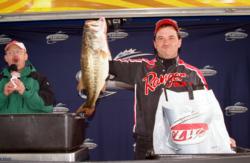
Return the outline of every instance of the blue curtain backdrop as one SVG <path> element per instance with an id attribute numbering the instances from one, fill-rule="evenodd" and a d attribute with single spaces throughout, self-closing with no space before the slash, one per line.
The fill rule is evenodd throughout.
<path id="1" fill-rule="evenodd" d="M 245 107 L 249 108 L 250 102 L 250 48 L 249 44 L 250 20 L 250 16 L 228 16 L 224 17 L 214 16 L 209 17 L 177 17 L 173 19 L 178 21 L 184 35 L 183 46 L 181 50 L 180 57 L 189 63 L 201 69 L 205 66 L 209 66 L 218 73 L 214 76 L 207 76 L 206 78 L 210 88 L 213 89 L 224 113 L 227 106 L 231 106 L 238 102 L 243 103 Z M 80 69 L 80 58 L 83 20 L 61 20 L 59 21 L 43 21 L 21 22 L 12 22 L 0 23 L 0 52 L 2 57 L 4 55 L 3 46 L 11 39 L 16 39 L 24 42 L 28 50 L 29 58 L 38 71 L 39 71 L 47 76 L 55 92 L 58 103 L 63 103 L 73 112 L 85 101 L 78 96 L 76 89 L 77 82 L 75 78 L 76 74 Z M 99 101 L 95 115 L 89 122 L 86 138 L 92 139 L 98 146 L 90 152 L 91 156 L 91 160 L 128 160 L 133 159 L 133 91 L 127 90 L 116 90 L 115 94 L 104 98 Z M 121 52 L 127 50 L 126 54 L 139 54 L 142 56 L 149 53 L 153 55 L 153 31 L 155 22 L 161 18 L 156 17 L 154 18 L 131 18 L 122 24 L 119 30 L 120 34 L 118 38 L 111 37 L 109 44 L 113 57 L 115 57 Z M 239 146 L 250 148 L 250 130 L 249 126 L 250 116 L 249 110 L 245 113 L 232 116 L 225 116 L 226 124 L 231 137 L 235 138 Z M 0 63 L 1 68 L 6 65 L 2 60 Z M 110 28 L 109 32 L 114 32 L 114 28 Z"/>

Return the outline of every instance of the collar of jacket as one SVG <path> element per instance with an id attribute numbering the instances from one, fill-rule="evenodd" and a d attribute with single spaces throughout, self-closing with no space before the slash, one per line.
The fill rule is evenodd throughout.
<path id="1" fill-rule="evenodd" d="M 22 69 L 20 73 L 22 74 L 19 76 L 28 76 L 31 72 L 36 71 L 34 67 L 30 64 L 28 65 L 26 65 L 23 70 Z M 9 72 L 7 67 L 5 68 L 4 68 L 2 73 L 4 77 L 5 76 L 9 78 L 11 77 L 11 76 L 10 72 Z"/>
<path id="2" fill-rule="evenodd" d="M 166 59 L 162 58 L 157 55 L 156 58 L 158 63 L 159 63 L 165 67 L 166 69 L 171 66 L 173 65 L 177 65 L 179 60 L 179 56 L 175 57 L 177 58 Z"/>

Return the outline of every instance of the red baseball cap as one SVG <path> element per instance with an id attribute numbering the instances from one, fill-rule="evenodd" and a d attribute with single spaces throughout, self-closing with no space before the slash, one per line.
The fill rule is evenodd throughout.
<path id="1" fill-rule="evenodd" d="M 162 19 L 158 21 L 157 21 L 155 25 L 155 29 L 154 34 L 156 34 L 158 30 L 159 30 L 161 26 L 165 25 L 169 25 L 175 28 L 176 31 L 179 32 L 179 28 L 177 22 L 175 20 L 171 19 Z"/>
<path id="2" fill-rule="evenodd" d="M 26 53 L 26 49 L 25 45 L 21 42 L 19 42 L 15 40 L 14 40 L 10 42 L 5 46 L 4 50 L 7 51 L 8 49 L 11 45 L 15 45 L 19 47 L 21 49 L 25 50 Z"/>

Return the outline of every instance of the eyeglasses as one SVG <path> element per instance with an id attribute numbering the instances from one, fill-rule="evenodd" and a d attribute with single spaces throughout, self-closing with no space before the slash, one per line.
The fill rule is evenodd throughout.
<path id="1" fill-rule="evenodd" d="M 24 54 L 24 51 L 22 50 L 8 50 L 10 51 L 6 51 L 5 54 L 8 55 L 17 55 Z"/>

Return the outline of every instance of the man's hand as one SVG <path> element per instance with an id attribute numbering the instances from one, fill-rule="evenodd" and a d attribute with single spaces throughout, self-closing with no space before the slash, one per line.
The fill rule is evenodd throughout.
<path id="1" fill-rule="evenodd" d="M 230 144 L 231 148 L 236 148 L 236 141 L 232 138 L 230 138 Z"/>
<path id="2" fill-rule="evenodd" d="M 23 94 L 25 90 L 25 87 L 22 81 L 18 79 L 15 79 L 7 83 L 6 84 L 4 87 L 4 95 L 8 96 L 9 95 L 15 91 L 17 91 L 20 95 L 24 95 Z M 16 85 L 16 88 L 15 85 L 13 83 L 13 81 Z"/>
<path id="3" fill-rule="evenodd" d="M 15 91 L 16 90 L 20 95 L 24 95 L 23 94 L 25 90 L 25 87 L 22 81 L 18 79 L 14 79 L 14 81 L 16 85 Z"/>
<path id="4" fill-rule="evenodd" d="M 15 89 L 13 84 L 10 80 L 10 82 L 6 83 L 4 87 L 4 94 L 5 96 L 9 96 L 11 93 L 15 91 Z"/>

